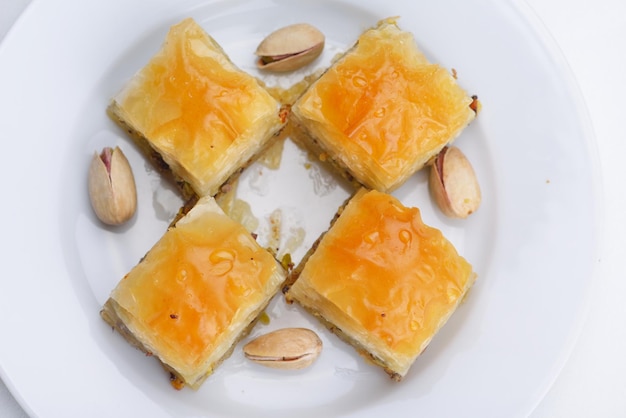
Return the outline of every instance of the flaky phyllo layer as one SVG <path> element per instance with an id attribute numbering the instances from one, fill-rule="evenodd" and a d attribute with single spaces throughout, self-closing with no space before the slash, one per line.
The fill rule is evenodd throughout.
<path id="1" fill-rule="evenodd" d="M 215 195 L 219 187 L 236 171 L 248 163 L 284 125 L 286 119 L 281 114 L 280 104 L 250 75 L 236 67 L 217 43 L 198 25 L 191 19 L 186 19 L 171 28 L 161 48 L 141 70 L 135 74 L 111 104 L 110 114 L 154 150 L 177 176 L 189 184 L 198 196 Z"/>
<path id="2" fill-rule="evenodd" d="M 423 224 L 418 208 L 405 208 L 396 198 L 384 193 L 361 189 L 348 203 L 330 229 L 319 241 L 315 250 L 303 263 L 303 267 L 286 296 L 300 303 L 361 352 L 383 367 L 396 379 L 402 378 L 415 360 L 454 311 L 475 279 L 471 265 L 461 256 L 439 230 Z"/>
<path id="3" fill-rule="evenodd" d="M 412 35 L 399 29 L 393 21 L 384 21 L 377 27 L 363 33 L 355 46 L 327 70 L 322 77 L 313 84 L 294 105 L 292 111 L 293 120 L 304 131 L 307 144 L 324 159 L 328 159 L 364 186 L 382 191 L 390 191 L 398 187 L 446 145 L 455 139 L 476 114 L 469 106 L 473 100 L 458 84 L 450 72 L 438 65 L 430 63 L 418 48 Z"/>
<path id="4" fill-rule="evenodd" d="M 103 316 L 116 327 L 133 339 L 133 343 L 156 357 L 187 384 L 196 388 L 230 352 L 235 344 L 251 326 L 270 300 L 279 290 L 285 278 L 285 272 L 272 255 L 258 245 L 253 236 L 242 226 L 226 216 L 212 198 L 207 197 L 200 200 L 188 214 L 169 229 L 147 254 L 119 283 L 106 303 Z"/>

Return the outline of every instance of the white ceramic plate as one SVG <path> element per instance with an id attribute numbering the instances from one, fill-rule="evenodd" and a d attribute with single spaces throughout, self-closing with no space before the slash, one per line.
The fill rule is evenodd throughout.
<path id="1" fill-rule="evenodd" d="M 41 417 L 72 416 L 243 416 L 294 417 L 344 416 L 519 417 L 529 414 L 556 377 L 574 341 L 584 309 L 585 295 L 596 263 L 597 189 L 593 142 L 579 98 L 560 55 L 530 24 L 524 3 L 493 1 L 281 1 L 126 1 L 78 2 L 60 0 L 33 2 L 0 46 L 0 130 L 3 136 L 3 273 L 0 282 L 0 370 L 4 380 L 28 412 Z M 443 230 L 480 276 L 469 297 L 412 368 L 404 382 L 394 383 L 298 309 L 277 298 L 270 307 L 270 325 L 257 325 L 253 334 L 288 325 L 303 325 L 316 329 L 326 345 L 323 354 L 309 370 L 281 373 L 246 363 L 239 348 L 198 391 L 174 391 L 157 363 L 129 346 L 99 318 L 99 310 L 112 288 L 160 236 L 181 202 L 172 188 L 163 183 L 105 112 L 108 100 L 158 48 L 169 26 L 190 15 L 220 42 L 237 64 L 255 74 L 253 50 L 264 35 L 280 26 L 301 21 L 312 23 L 327 35 L 327 47 L 319 66 L 354 42 L 359 34 L 382 18 L 398 15 L 400 27 L 412 31 L 430 59 L 457 70 L 460 84 L 483 101 L 483 112 L 456 142 L 474 164 L 485 196 L 480 210 L 465 222 L 442 218 L 429 199 L 423 172 L 395 193 L 405 204 L 419 206 L 426 222 Z M 279 171 L 253 165 L 242 177 L 239 194 L 252 205 L 263 239 L 269 230 L 269 214 L 278 209 L 282 215 L 283 239 L 295 238 L 299 228 L 306 231 L 302 245 L 291 248 L 297 260 L 326 225 L 349 191 L 309 159 L 288 141 Z M 103 228 L 93 217 L 86 194 L 86 170 L 93 151 L 117 143 L 129 156 L 139 183 L 139 214 L 125 228 Z M 268 83 L 288 83 L 294 80 L 272 77 Z"/>

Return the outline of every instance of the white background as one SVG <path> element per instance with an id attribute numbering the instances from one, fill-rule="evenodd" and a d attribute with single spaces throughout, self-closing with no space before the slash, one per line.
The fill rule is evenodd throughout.
<path id="1" fill-rule="evenodd" d="M 626 136 L 623 128 L 626 118 L 626 3 L 622 0 L 526 0 L 546 29 L 560 47 L 576 78 L 590 114 L 596 136 L 604 189 L 604 232 L 600 268 L 592 287 L 586 318 L 577 342 L 562 372 L 545 398 L 533 413 L 530 418 L 626 417 L 626 303 L 623 296 L 626 292 L 626 273 L 623 267 L 626 254 L 626 165 L 623 160 L 626 155 Z M 0 40 L 27 4 L 29 0 L 0 0 Z M 0 417 L 13 418 L 27 416 L 1 381 L 0 384 Z"/>

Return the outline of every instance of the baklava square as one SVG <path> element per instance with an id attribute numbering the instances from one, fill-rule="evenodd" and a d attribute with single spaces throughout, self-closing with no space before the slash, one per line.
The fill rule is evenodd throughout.
<path id="1" fill-rule="evenodd" d="M 322 160 L 327 160 L 344 176 L 368 188 L 384 192 L 390 192 L 402 185 L 408 178 L 421 168 L 447 144 L 451 143 L 474 118 L 476 113 L 470 106 L 474 101 L 459 84 L 451 72 L 436 64 L 431 63 L 419 49 L 412 34 L 401 30 L 391 18 L 362 34 L 355 45 L 336 61 L 319 79 L 315 81 L 293 105 L 291 115 L 294 123 L 301 133 L 295 138 Z"/>
<path id="2" fill-rule="evenodd" d="M 329 230 L 323 234 L 288 279 L 286 297 L 288 301 L 295 301 L 316 317 L 333 332 L 356 349 L 361 354 L 382 368 L 395 380 L 402 380 L 415 360 L 456 309 L 476 279 L 472 267 L 438 229 L 425 225 L 417 208 L 406 207 L 394 197 L 385 193 L 361 188 L 338 213 Z"/>
<path id="3" fill-rule="evenodd" d="M 231 176 L 247 165 L 267 147 L 272 138 L 286 123 L 286 112 L 255 78 L 238 68 L 229 58 L 219 44 L 192 19 L 188 18 L 171 27 L 161 48 L 142 69 L 137 72 L 114 98 L 108 110 L 112 118 L 128 131 L 157 166 L 171 172 L 187 196 L 214 196 Z"/>
<path id="4" fill-rule="evenodd" d="M 157 358 L 172 375 L 174 382 L 196 389 L 232 351 L 236 343 L 247 334 L 274 295 L 279 292 L 285 281 L 286 273 L 272 255 L 258 244 L 253 236 L 241 225 L 225 215 L 212 197 L 204 197 L 168 230 L 137 265 L 118 283 L 101 311 L 103 319 L 121 333 L 132 345 Z"/>

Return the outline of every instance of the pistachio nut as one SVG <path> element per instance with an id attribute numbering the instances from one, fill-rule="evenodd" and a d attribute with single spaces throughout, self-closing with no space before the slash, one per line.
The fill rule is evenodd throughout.
<path id="1" fill-rule="evenodd" d="M 299 68 L 311 62 L 320 55 L 323 50 L 325 42 L 325 36 L 317 29 L 309 24 L 303 23 L 291 25 L 278 29 L 267 36 L 258 46 L 255 54 L 260 57 L 257 62 L 257 66 L 262 69 L 279 72 L 291 71 Z"/>
<path id="2" fill-rule="evenodd" d="M 444 147 L 435 159 L 430 168 L 429 187 L 434 199 L 438 206 L 446 216 L 456 218 L 466 218 L 478 209 L 481 202 L 481 191 L 472 165 L 463 153 L 456 147 Z"/>
<path id="3" fill-rule="evenodd" d="M 127 159 L 119 147 L 105 147 L 100 154 L 95 152 L 89 168 L 88 179 L 88 190 L 92 208 L 99 219 L 106 224 L 113 225 L 119 225 L 129 220 L 136 211 L 137 202 L 136 187 L 132 170 Z"/>
<path id="4" fill-rule="evenodd" d="M 246 344 L 243 348 L 243 352 L 248 359 L 263 366 L 280 369 L 301 369 L 307 367 L 312 364 L 319 355 L 322 349 L 322 342 L 315 332 L 309 329 L 303 328 L 282 328 L 260 336 Z"/>

